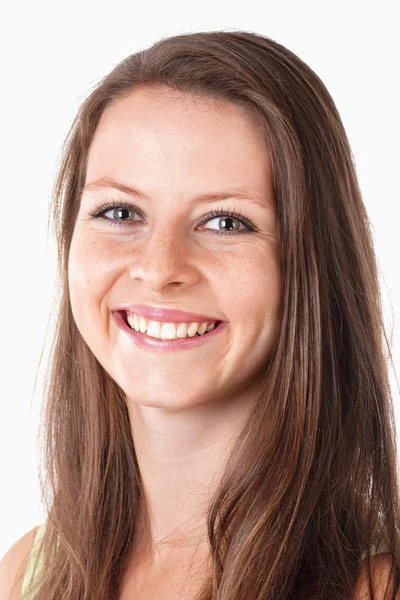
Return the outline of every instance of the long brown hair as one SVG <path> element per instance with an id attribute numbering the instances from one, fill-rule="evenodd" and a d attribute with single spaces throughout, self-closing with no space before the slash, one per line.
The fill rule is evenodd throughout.
<path id="1" fill-rule="evenodd" d="M 242 106 L 256 117 L 270 149 L 277 210 L 283 290 L 280 328 L 256 406 L 236 443 L 208 513 L 211 571 L 198 600 L 233 600 L 344 599 L 352 596 L 360 571 L 362 554 L 381 541 L 392 555 L 396 589 L 400 579 L 399 510 L 396 435 L 388 368 L 390 352 L 383 320 L 377 265 L 369 222 L 358 183 L 350 146 L 335 104 L 320 78 L 294 53 L 266 36 L 244 31 L 215 31 L 184 34 L 162 39 L 149 48 L 126 57 L 101 81 L 82 103 L 63 146 L 49 211 L 58 246 L 58 284 L 53 313 L 55 331 L 45 378 L 43 414 L 40 430 L 42 457 L 40 479 L 48 521 L 40 553 L 44 564 L 37 582 L 37 600 L 80 600 L 117 598 L 130 555 L 136 544 L 141 502 L 140 477 L 124 394 L 92 354 L 74 323 L 68 292 L 68 255 L 86 172 L 88 151 L 102 113 L 110 103 L 140 87 L 167 88 L 194 96 L 210 97 Z"/>

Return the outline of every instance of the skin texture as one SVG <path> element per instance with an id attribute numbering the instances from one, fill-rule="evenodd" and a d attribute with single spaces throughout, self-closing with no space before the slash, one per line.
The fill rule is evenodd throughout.
<path id="1" fill-rule="evenodd" d="M 27 567 L 29 557 L 39 525 L 30 530 L 16 541 L 12 545 L 0 561 L 0 600 L 19 600 L 21 596 L 23 576 Z"/>
<path id="2" fill-rule="evenodd" d="M 141 89 L 113 102 L 103 114 L 89 152 L 86 185 L 107 176 L 139 189 L 147 199 L 110 189 L 88 190 L 83 192 L 69 257 L 69 288 L 73 315 L 80 332 L 99 362 L 124 391 L 150 516 L 149 530 L 142 534 L 149 544 L 153 565 L 183 564 L 189 555 L 188 546 L 206 547 L 205 511 L 216 480 L 223 469 L 231 442 L 251 410 L 279 325 L 281 294 L 277 229 L 271 163 L 264 138 L 252 117 L 242 107 L 192 97 L 162 89 Z M 228 322 L 225 331 L 197 349 L 162 353 L 137 347 L 117 328 L 111 312 L 126 302 L 197 312 Z M 130 223 L 122 226 L 89 217 L 103 202 L 121 199 L 135 204 L 142 213 L 130 211 Z M 257 232 L 244 234 L 233 232 L 217 216 L 200 226 L 201 217 L 220 207 L 239 211 L 258 228 Z M 199 195 L 229 190 L 241 191 L 261 201 L 261 207 L 242 197 L 195 202 Z M 111 208 L 105 216 L 116 221 L 119 217 Z M 212 231 L 227 231 L 225 236 L 213 235 Z M 242 231 L 247 227 L 235 221 Z"/>

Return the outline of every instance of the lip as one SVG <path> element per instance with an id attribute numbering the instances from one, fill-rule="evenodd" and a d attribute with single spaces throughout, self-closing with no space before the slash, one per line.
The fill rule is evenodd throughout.
<path id="1" fill-rule="evenodd" d="M 130 313 L 134 313 L 147 319 L 159 322 L 168 322 L 179 323 L 184 322 L 188 323 L 197 322 L 201 323 L 206 322 L 214 322 L 218 321 L 222 323 L 225 322 L 220 319 L 202 314 L 188 312 L 179 310 L 165 309 L 157 307 L 153 307 L 144 305 L 127 305 L 116 308 L 117 311 L 124 311 Z"/>
<path id="2" fill-rule="evenodd" d="M 113 316 L 116 324 L 123 334 L 127 336 L 134 345 L 153 351 L 175 351 L 195 348 L 212 341 L 227 327 L 227 323 L 220 321 L 220 324 L 210 332 L 201 336 L 196 335 L 192 338 L 185 338 L 173 340 L 161 340 L 131 329 L 125 321 L 123 310 L 113 312 Z"/>

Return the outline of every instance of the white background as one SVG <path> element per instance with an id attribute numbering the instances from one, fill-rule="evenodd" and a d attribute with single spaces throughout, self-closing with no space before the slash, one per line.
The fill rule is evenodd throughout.
<path id="1" fill-rule="evenodd" d="M 0 558 L 20 536 L 45 519 L 40 500 L 36 440 L 41 393 L 40 382 L 34 395 L 33 387 L 48 318 L 54 282 L 55 248 L 51 233 L 47 233 L 48 202 L 54 178 L 57 156 L 70 124 L 80 104 L 94 84 L 126 56 L 150 45 L 161 37 L 194 31 L 220 29 L 242 29 L 261 33 L 288 47 L 307 63 L 322 79 L 336 103 L 349 137 L 366 206 L 372 223 L 380 271 L 387 332 L 392 336 L 393 361 L 398 370 L 400 349 L 400 289 L 398 277 L 400 250 L 399 170 L 400 104 L 398 81 L 399 47 L 398 22 L 395 16 L 395 3 L 382 0 L 378 3 L 351 0 L 331 2 L 248 1 L 235 4 L 229 0 L 193 2 L 77 2 L 10 2 L 2 9 L 0 42 L 1 78 L 0 110 L 1 120 L 1 216 L 1 374 L 2 390 L 0 408 Z M 399 391 L 392 366 L 390 370 L 397 424 L 399 420 Z"/>

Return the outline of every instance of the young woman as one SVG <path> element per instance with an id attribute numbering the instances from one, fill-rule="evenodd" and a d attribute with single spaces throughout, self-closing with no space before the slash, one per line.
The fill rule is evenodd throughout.
<path id="1" fill-rule="evenodd" d="M 56 331 L 46 383 L 46 412 L 42 432 L 45 466 L 43 494 L 48 509 L 46 522 L 19 541 L 3 562 L 15 597 L 40 600 L 115 599 L 260 600 L 396 598 L 400 572 L 399 524 L 400 520 L 394 424 L 377 269 L 368 217 L 363 203 L 346 134 L 334 102 L 318 76 L 292 52 L 270 39 L 251 32 L 213 32 L 173 36 L 126 58 L 99 83 L 81 107 L 66 140 L 55 185 L 51 212 L 59 249 L 59 293 L 55 309 Z"/>

